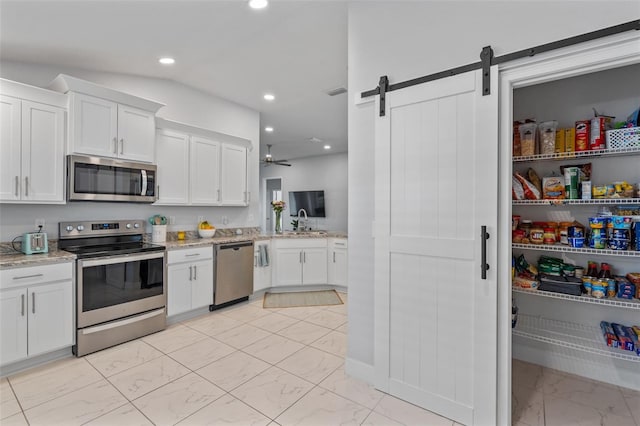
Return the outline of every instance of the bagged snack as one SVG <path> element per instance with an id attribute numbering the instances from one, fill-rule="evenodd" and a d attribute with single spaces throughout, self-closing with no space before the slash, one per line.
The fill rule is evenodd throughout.
<path id="1" fill-rule="evenodd" d="M 528 176 L 530 182 L 537 188 L 540 193 L 542 192 L 542 186 L 540 178 L 537 174 L 534 169 L 530 168 L 527 171 L 527 178 Z"/>
<path id="2" fill-rule="evenodd" d="M 530 182 L 517 172 L 513 175 L 515 175 L 516 179 L 521 183 L 524 190 L 524 195 L 526 199 L 533 200 L 537 200 L 541 199 L 541 195 L 539 190 Z"/>
<path id="3" fill-rule="evenodd" d="M 512 176 L 512 199 L 517 200 L 523 200 L 525 199 L 524 190 L 522 184 L 517 180 L 515 176 Z"/>

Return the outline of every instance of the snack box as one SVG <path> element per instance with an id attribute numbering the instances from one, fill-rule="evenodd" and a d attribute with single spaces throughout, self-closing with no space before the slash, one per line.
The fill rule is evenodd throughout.
<path id="1" fill-rule="evenodd" d="M 607 346 L 615 348 L 619 347 L 619 342 L 613 329 L 610 323 L 603 320 L 600 324 L 603 334 Z"/>
<path id="2" fill-rule="evenodd" d="M 631 327 L 623 326 L 623 328 L 625 332 L 631 339 L 634 345 L 635 349 L 635 353 L 640 356 L 640 345 L 639 341 L 638 336 Z"/>
<path id="3" fill-rule="evenodd" d="M 565 199 L 565 191 L 564 178 L 558 177 L 552 176 L 554 177 L 543 177 L 542 182 L 543 195 L 543 199 Z"/>
<path id="4" fill-rule="evenodd" d="M 538 281 L 522 277 L 516 276 L 513 280 L 512 286 L 528 290 L 537 290 L 539 286 L 539 282 Z"/>
<path id="5" fill-rule="evenodd" d="M 619 347 L 625 350 L 630 351 L 634 351 L 635 349 L 633 341 L 630 335 L 626 331 L 623 325 L 615 323 L 611 323 L 611 327 L 612 327 L 615 333 L 619 343 Z"/>
<path id="6" fill-rule="evenodd" d="M 637 286 L 638 285 L 640 285 L 640 272 L 631 272 L 627 274 L 626 277 L 629 281 Z"/>

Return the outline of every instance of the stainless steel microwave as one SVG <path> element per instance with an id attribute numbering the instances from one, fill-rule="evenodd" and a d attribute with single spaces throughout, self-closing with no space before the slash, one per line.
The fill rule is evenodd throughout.
<path id="1" fill-rule="evenodd" d="M 106 158 L 75 155 L 68 155 L 67 160 L 67 201 L 102 201 L 152 203 L 157 200 L 155 186 L 157 170 L 156 165 L 133 162 L 129 162 Z"/>

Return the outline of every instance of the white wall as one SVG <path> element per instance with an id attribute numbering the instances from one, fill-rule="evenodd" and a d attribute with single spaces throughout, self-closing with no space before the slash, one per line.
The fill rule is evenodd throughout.
<path id="1" fill-rule="evenodd" d="M 288 191 L 325 190 L 326 218 L 309 218 L 309 224 L 315 229 L 347 232 L 348 203 L 347 198 L 347 173 L 348 157 L 346 153 L 290 160 L 291 167 L 275 166 L 261 167 L 260 174 L 261 186 L 266 178 L 282 177 L 283 200 L 288 204 L 283 216 L 283 229 L 288 230 L 292 229 L 288 203 Z M 263 215 L 267 213 L 263 211 Z"/>
<path id="2" fill-rule="evenodd" d="M 0 241 L 7 241 L 23 232 L 33 230 L 35 218 L 45 218 L 50 238 L 57 238 L 57 222 L 71 220 L 132 219 L 145 218 L 157 214 L 176 217 L 176 223 L 168 230 L 195 229 L 198 216 L 204 216 L 218 227 L 234 227 L 259 226 L 259 171 L 259 131 L 260 117 L 257 111 L 196 90 L 190 87 L 168 80 L 66 68 L 62 67 L 2 61 L 0 69 L 0 77 L 44 88 L 61 72 L 131 94 L 167 104 L 158 111 L 158 116 L 250 140 L 254 148 L 249 154 L 249 191 L 254 194 L 249 207 L 157 207 L 146 205 L 111 203 L 92 203 L 76 202 L 61 206 L 36 206 L 3 204 L 0 208 L 1 220 Z M 230 222 L 226 225 L 222 224 L 222 216 L 227 216 Z"/>
<path id="3" fill-rule="evenodd" d="M 349 317 L 348 366 L 357 365 L 369 373 L 374 364 L 374 253 L 372 233 L 374 192 L 374 121 L 376 112 L 372 103 L 357 105 L 353 102 L 360 92 L 376 88 L 380 76 L 388 75 L 391 84 L 479 61 L 479 55 L 483 46 L 492 45 L 495 56 L 638 19 L 640 8 L 637 1 L 594 2 L 570 1 L 543 2 L 537 1 L 498 2 L 480 1 L 456 1 L 400 2 L 382 1 L 378 2 L 351 2 L 349 6 L 348 41 L 349 132 Z"/>

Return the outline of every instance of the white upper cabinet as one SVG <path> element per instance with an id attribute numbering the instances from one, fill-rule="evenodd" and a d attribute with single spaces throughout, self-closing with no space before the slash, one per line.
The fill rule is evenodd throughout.
<path id="1" fill-rule="evenodd" d="M 191 204 L 196 205 L 220 205 L 220 143 L 197 136 L 191 136 L 191 154 L 190 171 L 191 183 L 190 187 L 191 193 Z"/>
<path id="2" fill-rule="evenodd" d="M 2 89 L 3 93 L 0 98 L 0 200 L 4 202 L 27 203 L 44 203 L 59 204 L 64 203 L 64 168 L 65 110 L 66 100 L 64 96 L 41 89 L 9 81 L 3 80 Z"/>
<path id="3" fill-rule="evenodd" d="M 227 205 L 234 205 L 245 206 L 249 203 L 247 188 L 247 150 L 245 147 L 225 144 L 222 148 L 221 165 L 221 190 L 222 204 Z"/>
<path id="4" fill-rule="evenodd" d="M 247 147 L 240 145 L 249 141 L 158 118 L 159 126 L 156 139 L 156 162 L 158 169 L 158 205 L 240 206 L 246 206 L 249 202 L 249 195 L 247 191 L 248 172 L 247 167 Z M 230 144 L 224 140 L 231 140 Z"/>
<path id="5" fill-rule="evenodd" d="M 185 205 L 189 203 L 189 136 L 185 134 L 166 130 L 159 129 L 157 133 L 156 144 L 156 163 L 158 171 L 157 178 L 157 191 L 158 199 L 156 204 L 169 205 Z"/>
<path id="6" fill-rule="evenodd" d="M 153 162 L 155 155 L 155 114 L 163 104 L 130 95 L 66 75 L 61 74 L 48 86 L 54 90 L 64 93 L 69 93 L 70 123 L 69 152 L 143 162 Z"/>
<path id="7" fill-rule="evenodd" d="M 72 131 L 71 138 L 71 151 L 80 154 L 92 155 L 144 162 L 152 162 L 154 157 L 155 125 L 155 115 L 151 112 L 79 93 L 70 93 Z"/>

